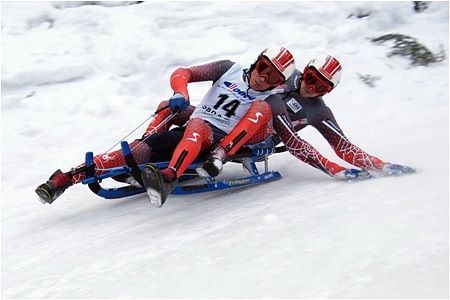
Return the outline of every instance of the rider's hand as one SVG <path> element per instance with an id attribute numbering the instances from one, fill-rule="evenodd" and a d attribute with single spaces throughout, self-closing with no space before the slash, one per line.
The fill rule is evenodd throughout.
<path id="1" fill-rule="evenodd" d="M 181 112 L 185 110 L 189 105 L 189 100 L 188 100 L 180 93 L 175 93 L 169 100 L 169 106 L 172 112 Z"/>
<path id="2" fill-rule="evenodd" d="M 386 162 L 382 170 L 382 172 L 383 174 L 388 176 L 395 175 L 400 175 L 406 173 L 414 173 L 415 171 L 416 170 L 410 167 L 397 164 L 387 163 Z"/>
<path id="3" fill-rule="evenodd" d="M 371 176 L 366 170 L 350 169 L 346 169 L 339 172 L 338 172 L 334 175 L 336 179 L 345 180 L 351 181 L 352 180 L 368 178 Z"/>

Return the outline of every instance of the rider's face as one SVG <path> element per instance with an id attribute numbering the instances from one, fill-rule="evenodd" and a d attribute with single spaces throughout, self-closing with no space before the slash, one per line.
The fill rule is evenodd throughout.
<path id="1" fill-rule="evenodd" d="M 256 91 L 264 91 L 271 88 L 275 87 L 276 86 L 267 83 L 265 77 L 262 76 L 255 70 L 254 69 L 250 75 L 249 85 L 250 87 L 251 88 Z"/>
<path id="2" fill-rule="evenodd" d="M 303 81 L 301 81 L 300 84 L 299 92 L 301 96 L 301 97 L 306 98 L 312 98 L 317 97 L 322 95 L 324 94 L 313 92 L 315 91 L 311 91 Z"/>
<path id="3" fill-rule="evenodd" d="M 300 80 L 300 95 L 305 98 L 311 98 L 324 95 L 332 90 L 332 85 L 321 77 L 316 70 L 310 68 L 306 68 Z"/>
<path id="4" fill-rule="evenodd" d="M 255 67 L 250 75 L 250 81 L 249 83 L 251 88 L 258 91 L 263 91 L 272 88 L 276 87 L 284 82 L 284 78 L 282 74 L 277 70 L 275 68 L 269 60 L 262 56 L 256 63 Z"/>

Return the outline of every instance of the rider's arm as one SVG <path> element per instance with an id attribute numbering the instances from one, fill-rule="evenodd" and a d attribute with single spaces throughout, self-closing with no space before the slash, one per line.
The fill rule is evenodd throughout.
<path id="1" fill-rule="evenodd" d="M 347 169 L 335 163 L 330 161 L 319 153 L 315 148 L 306 141 L 300 138 L 296 131 L 294 129 L 287 113 L 286 107 L 281 98 L 275 95 L 271 95 L 267 100 L 271 107 L 273 115 L 273 126 L 274 130 L 291 154 L 302 161 L 332 176 L 333 176 L 342 171 Z"/>
<path id="2" fill-rule="evenodd" d="M 333 176 L 340 172 L 347 169 L 335 163 L 330 161 L 319 153 L 315 148 L 306 141 L 300 138 L 297 133 L 293 129 L 287 115 L 277 115 L 273 120 L 274 130 L 291 154 L 302 161 L 332 176 Z"/>
<path id="3" fill-rule="evenodd" d="M 170 81 L 171 86 L 175 93 L 180 93 L 186 98 L 184 99 L 189 99 L 189 95 L 187 89 L 187 84 L 191 82 L 210 81 L 217 81 L 224 73 L 230 69 L 234 62 L 227 60 L 222 60 L 220 61 L 213 62 L 206 64 L 201 65 L 186 67 L 181 67 L 174 71 L 171 76 Z"/>
<path id="4" fill-rule="evenodd" d="M 328 142 L 338 156 L 347 162 L 362 169 L 373 170 L 382 170 L 385 164 L 382 160 L 369 154 L 349 141 L 337 123 L 330 109 L 327 106 L 326 117 L 311 124 L 313 126 L 317 129 Z"/>

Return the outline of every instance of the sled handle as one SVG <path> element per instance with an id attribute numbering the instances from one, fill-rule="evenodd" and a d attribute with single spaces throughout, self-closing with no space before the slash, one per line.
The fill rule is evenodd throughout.
<path id="1" fill-rule="evenodd" d="M 150 119 L 152 118 L 160 112 L 165 109 L 169 108 L 169 105 L 166 105 L 157 110 L 152 114 L 145 120 L 141 123 L 134 129 L 125 136 L 119 141 L 112 146 L 106 151 L 103 153 L 105 154 L 112 150 L 115 147 L 123 141 L 133 133 Z"/>
<path id="2" fill-rule="evenodd" d="M 85 158 L 85 166 L 84 170 L 85 172 L 86 178 L 93 177 L 95 176 L 95 166 L 93 158 L 93 152 L 87 152 Z M 93 183 L 89 183 L 88 186 L 93 193 L 97 194 L 101 189 L 101 187 L 97 181 Z"/>
<path id="3" fill-rule="evenodd" d="M 131 175 L 143 186 L 142 178 L 141 173 L 136 161 L 133 156 L 130 148 L 128 142 L 124 141 L 121 142 L 122 152 L 124 156 L 125 160 L 125 161 L 128 167 L 130 167 L 131 171 Z"/>

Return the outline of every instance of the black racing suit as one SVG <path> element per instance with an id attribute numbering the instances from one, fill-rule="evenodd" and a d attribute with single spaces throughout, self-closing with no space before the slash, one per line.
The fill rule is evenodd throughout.
<path id="1" fill-rule="evenodd" d="M 362 169 L 375 170 L 382 169 L 384 162 L 377 158 L 370 155 L 349 141 L 337 123 L 330 108 L 325 103 L 321 97 L 311 98 L 303 98 L 299 93 L 299 83 L 301 79 L 301 72 L 296 69 L 294 73 L 286 83 L 285 93 L 270 96 L 266 101 L 271 105 L 273 117 L 273 128 L 276 134 L 274 138 L 276 142 L 283 142 L 290 153 L 299 159 L 317 168 L 330 175 L 334 175 L 345 168 L 337 164 L 330 161 L 324 157 L 312 146 L 307 142 L 299 137 L 298 131 L 309 125 L 313 126 L 328 142 L 339 157 L 349 163 Z"/>

